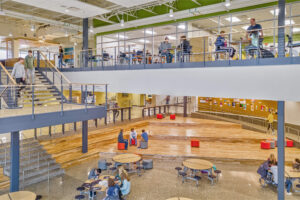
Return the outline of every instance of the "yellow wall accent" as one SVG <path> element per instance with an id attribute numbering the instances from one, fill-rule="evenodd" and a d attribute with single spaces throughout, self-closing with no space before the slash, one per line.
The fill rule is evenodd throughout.
<path id="1" fill-rule="evenodd" d="M 198 109 L 207 111 L 210 110 L 210 111 L 225 112 L 237 114 L 247 115 L 259 117 L 265 117 L 265 119 L 268 115 L 270 110 L 277 113 L 277 101 L 259 100 L 244 99 L 222 98 L 198 97 Z M 273 116 L 277 119 L 276 115 Z M 235 106 L 232 106 L 234 102 Z"/>

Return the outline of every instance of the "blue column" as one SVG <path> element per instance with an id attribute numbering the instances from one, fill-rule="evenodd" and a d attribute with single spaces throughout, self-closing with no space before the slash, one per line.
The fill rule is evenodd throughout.
<path id="1" fill-rule="evenodd" d="M 40 67 L 40 51 L 37 51 L 37 69 L 41 68 Z M 50 61 L 50 56 L 49 59 Z"/>
<path id="2" fill-rule="evenodd" d="M 284 180 L 285 176 L 285 133 L 284 129 L 285 117 L 284 113 L 285 105 L 284 101 L 278 101 L 277 106 L 278 104 L 278 123 L 277 132 L 278 132 L 277 136 L 278 156 L 278 200 L 284 200 L 285 192 L 284 193 L 285 188 L 285 184 Z"/>
<path id="3" fill-rule="evenodd" d="M 88 121 L 82 121 L 82 153 L 87 153 L 88 151 Z"/>
<path id="4" fill-rule="evenodd" d="M 183 106 L 184 111 L 183 116 L 185 117 L 189 116 L 187 114 L 187 96 L 184 96 L 183 102 L 184 106 L 183 104 L 184 108 Z"/>
<path id="5" fill-rule="evenodd" d="M 83 61 L 83 66 L 80 67 L 88 67 L 88 56 L 89 58 L 88 51 L 88 18 L 84 18 L 83 21 L 83 49 L 82 47 L 83 51 L 83 57 L 82 55 Z"/>
<path id="6" fill-rule="evenodd" d="M 17 132 L 11 132 L 11 138 L 10 155 L 11 159 L 10 170 L 10 192 L 14 192 L 19 191 L 19 156 L 20 152 L 19 139 L 19 131 L 15 131 Z"/>
<path id="7" fill-rule="evenodd" d="M 282 26 L 285 26 L 285 0 L 278 0 L 278 7 L 279 11 L 278 18 L 278 52 L 278 57 L 285 57 L 285 28 Z"/>

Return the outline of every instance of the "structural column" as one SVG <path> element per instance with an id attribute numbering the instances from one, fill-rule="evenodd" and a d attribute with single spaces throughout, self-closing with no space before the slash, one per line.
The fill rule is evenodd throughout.
<path id="1" fill-rule="evenodd" d="M 82 121 L 82 153 L 87 153 L 88 151 L 88 121 L 86 120 L 87 121 Z"/>
<path id="2" fill-rule="evenodd" d="M 83 67 L 88 67 L 88 18 L 84 18 L 83 21 L 83 46 L 82 50 L 83 50 L 82 54 L 83 62 L 82 61 Z"/>
<path id="3" fill-rule="evenodd" d="M 184 96 L 183 103 L 183 113 L 184 117 L 185 117 L 189 116 L 187 114 L 187 96 Z"/>
<path id="4" fill-rule="evenodd" d="M 278 158 L 278 200 L 284 200 L 285 191 L 284 193 L 285 187 L 285 180 L 284 182 L 285 174 L 285 136 L 284 125 L 285 121 L 284 112 L 285 105 L 284 101 L 278 101 L 278 121 L 277 134 Z"/>
<path id="5" fill-rule="evenodd" d="M 278 144 L 277 142 L 278 148 L 278 200 L 284 200 L 285 196 L 285 180 L 284 182 L 285 174 L 285 140 L 284 125 L 285 121 L 284 112 L 284 101 L 278 101 L 278 119 L 277 136 Z M 285 0 L 278 0 L 278 7 L 279 11 L 278 20 L 278 57 L 285 57 L 285 4 Z"/>
<path id="6" fill-rule="evenodd" d="M 17 132 L 11 132 L 11 137 L 10 156 L 11 160 L 10 167 L 10 192 L 14 192 L 19 191 L 19 164 L 20 160 L 19 156 L 20 152 L 19 137 L 19 131 L 15 131 Z"/>

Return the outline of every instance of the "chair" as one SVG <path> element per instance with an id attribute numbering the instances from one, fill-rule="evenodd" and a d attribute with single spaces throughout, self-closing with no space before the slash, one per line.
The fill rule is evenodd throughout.
<path id="1" fill-rule="evenodd" d="M 297 183 L 296 188 L 299 188 L 300 190 L 300 184 L 298 184 Z"/>
<path id="2" fill-rule="evenodd" d="M 221 170 L 215 170 L 213 171 L 217 174 L 217 178 L 216 176 L 217 182 L 221 173 Z"/>
<path id="3" fill-rule="evenodd" d="M 216 49 L 215 54 L 215 60 L 219 60 L 219 54 L 225 54 L 225 60 L 228 60 L 229 58 L 229 52 L 227 50 L 223 49 Z"/>
<path id="4" fill-rule="evenodd" d="M 37 195 L 35 200 L 39 200 L 42 199 L 42 195 Z"/>
<path id="5" fill-rule="evenodd" d="M 157 114 L 157 119 L 163 119 L 163 115 L 161 114 Z"/>
<path id="6" fill-rule="evenodd" d="M 186 179 L 187 173 L 183 171 L 181 171 L 180 170 L 179 175 L 182 176 L 182 182 L 183 184 Z"/>
<path id="7" fill-rule="evenodd" d="M 148 169 L 153 169 L 153 160 L 151 159 L 145 159 L 144 161 L 143 159 L 142 165 L 145 170 Z"/>
<path id="8" fill-rule="evenodd" d="M 125 150 L 125 143 L 118 143 L 118 150 Z"/>
<path id="9" fill-rule="evenodd" d="M 180 167 L 175 167 L 175 170 L 177 170 L 178 176 L 179 178 L 179 172 L 183 169 Z"/>
<path id="10" fill-rule="evenodd" d="M 78 187 L 75 189 L 80 192 L 80 195 L 83 195 L 85 190 L 86 189 L 82 186 Z"/>
<path id="11" fill-rule="evenodd" d="M 211 182 L 211 184 L 214 184 L 214 179 L 218 178 L 214 175 L 210 174 L 209 176 L 208 174 L 208 178 Z"/>
<path id="12" fill-rule="evenodd" d="M 148 147 L 148 142 L 141 141 L 140 144 L 140 148 L 143 149 L 147 149 Z"/>
<path id="13" fill-rule="evenodd" d="M 201 180 L 201 177 L 199 176 L 195 176 L 193 177 L 196 181 L 196 184 L 197 188 L 199 184 L 199 180 Z"/>
<path id="14" fill-rule="evenodd" d="M 199 148 L 200 147 L 200 143 L 199 140 L 191 140 L 191 147 L 195 147 Z"/>
<path id="15" fill-rule="evenodd" d="M 75 198 L 75 200 L 80 200 L 85 199 L 85 196 L 83 195 L 76 195 Z"/>
<path id="16" fill-rule="evenodd" d="M 98 163 L 98 168 L 102 170 L 107 170 L 107 165 L 106 160 L 99 160 Z"/>
<path id="17" fill-rule="evenodd" d="M 261 149 L 270 149 L 271 147 L 271 146 L 270 142 L 266 141 L 261 141 Z"/>
<path id="18" fill-rule="evenodd" d="M 293 140 L 291 140 L 287 139 L 286 142 L 286 147 L 293 147 Z"/>
<path id="19" fill-rule="evenodd" d="M 138 166 L 136 167 L 138 176 L 141 176 L 141 171 L 143 168 L 143 170 L 145 169 L 141 166 Z"/>
<path id="20" fill-rule="evenodd" d="M 176 119 L 176 115 L 175 114 L 171 114 L 170 116 L 170 120 L 175 120 Z"/>

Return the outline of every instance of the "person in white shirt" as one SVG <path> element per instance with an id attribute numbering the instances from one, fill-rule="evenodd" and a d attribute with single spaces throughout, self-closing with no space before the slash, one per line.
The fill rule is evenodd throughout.
<path id="1" fill-rule="evenodd" d="M 16 83 L 19 84 L 24 84 L 24 85 L 26 84 L 25 81 L 26 74 L 24 66 L 24 58 L 20 58 L 19 57 L 18 62 L 15 63 L 13 68 L 12 73 L 11 75 L 16 79 Z M 20 96 L 20 91 L 25 87 L 23 86 L 21 87 L 19 87 L 18 92 L 18 96 Z"/>
<path id="2" fill-rule="evenodd" d="M 276 185 L 278 185 L 278 169 L 277 162 L 275 162 L 270 168 L 271 171 L 273 175 L 273 180 Z"/>
<path id="3" fill-rule="evenodd" d="M 137 145 L 137 134 L 135 130 L 133 129 L 135 128 L 132 128 L 130 134 L 130 144 L 131 146 L 133 142 L 131 141 L 134 140 L 135 141 L 134 145 Z"/>

